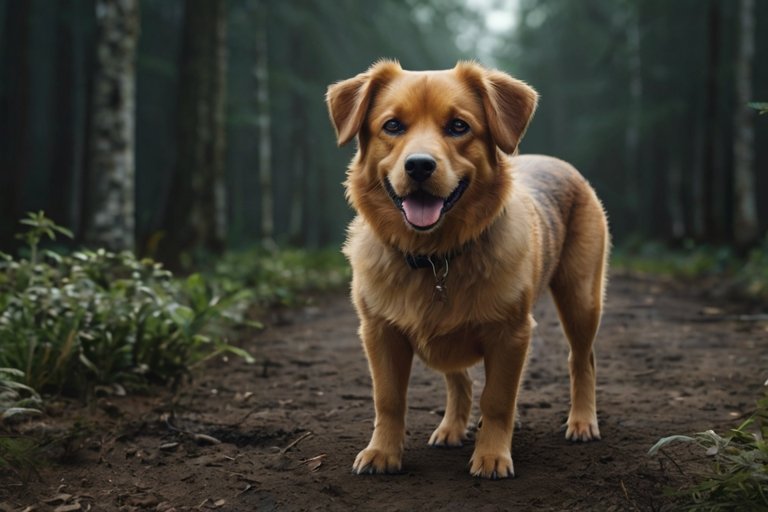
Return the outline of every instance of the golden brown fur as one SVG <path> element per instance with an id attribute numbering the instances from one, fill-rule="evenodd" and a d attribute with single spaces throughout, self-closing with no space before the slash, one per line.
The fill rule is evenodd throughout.
<path id="1" fill-rule="evenodd" d="M 327 102 L 340 145 L 357 136 L 358 150 L 349 168 L 346 182 L 347 198 L 359 214 L 350 225 L 344 251 L 353 267 L 352 298 L 361 320 L 360 331 L 373 381 L 376 421 L 371 441 L 353 463 L 355 473 L 400 471 L 405 431 L 406 391 L 414 353 L 446 376 L 447 400 L 445 416 L 429 440 L 429 444 L 455 446 L 464 441 L 471 407 L 471 384 L 465 368 L 483 360 L 487 379 L 481 398 L 482 428 L 478 431 L 470 472 L 489 479 L 513 476 L 511 448 L 516 398 L 533 328 L 532 306 L 547 286 L 551 291 L 570 345 L 571 407 L 566 434 L 567 439 L 586 441 L 599 438 L 595 400 L 595 367 L 592 344 L 600 321 L 609 239 L 604 211 L 592 189 L 576 170 L 564 161 L 542 156 L 507 156 L 515 153 L 536 106 L 537 95 L 529 86 L 503 73 L 471 63 L 459 63 L 452 71 L 406 72 L 395 62 L 381 61 L 359 76 L 329 86 Z M 417 180 L 407 169 L 413 158 L 424 155 L 434 160 L 434 170 Z M 413 268 L 406 262 L 405 254 L 429 256 L 435 268 Z M 437 211 L 428 201 L 445 201 L 438 221 L 429 225 Z"/>

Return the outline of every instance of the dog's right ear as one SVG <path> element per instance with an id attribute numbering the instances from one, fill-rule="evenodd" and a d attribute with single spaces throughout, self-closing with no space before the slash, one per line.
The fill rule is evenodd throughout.
<path id="1" fill-rule="evenodd" d="M 485 68 L 472 62 L 460 62 L 455 69 L 466 82 L 470 84 L 482 99 L 488 125 L 490 132 L 497 147 L 507 154 L 514 154 L 537 107 L 538 95 L 533 88 L 501 71 Z"/>
<path id="2" fill-rule="evenodd" d="M 346 80 L 338 82 L 329 86 L 326 95 L 326 101 L 331 119 L 336 132 L 338 145 L 342 146 L 355 137 L 360 131 L 370 106 L 373 95 L 380 86 L 390 80 L 398 72 L 402 70 L 400 66 L 396 61 L 383 60 L 376 63 L 365 72 Z"/>

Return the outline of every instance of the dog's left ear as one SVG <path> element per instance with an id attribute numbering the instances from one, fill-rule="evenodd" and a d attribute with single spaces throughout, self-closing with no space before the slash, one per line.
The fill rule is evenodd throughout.
<path id="1" fill-rule="evenodd" d="M 393 75 L 402 70 L 398 62 L 383 60 L 376 63 L 365 72 L 349 79 L 338 82 L 329 86 L 326 95 L 326 102 L 332 122 L 336 132 L 338 145 L 342 146 L 355 137 L 360 131 L 370 106 L 372 98 L 377 88 L 383 83 L 391 79 Z"/>
<path id="2" fill-rule="evenodd" d="M 463 62 L 456 65 L 456 71 L 479 92 L 482 99 L 490 132 L 496 145 L 503 151 L 508 154 L 514 153 L 528 126 L 537 106 L 538 94 L 533 88 L 501 71 L 487 69 L 477 64 L 469 62 Z"/>

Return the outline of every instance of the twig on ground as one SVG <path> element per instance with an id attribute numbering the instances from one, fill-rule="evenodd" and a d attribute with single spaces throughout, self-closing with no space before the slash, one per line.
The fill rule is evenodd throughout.
<path id="1" fill-rule="evenodd" d="M 305 439 L 313 435 L 313 433 L 309 431 L 307 431 L 302 435 L 284 448 L 283 447 L 279 453 L 284 454 L 299 443 Z"/>

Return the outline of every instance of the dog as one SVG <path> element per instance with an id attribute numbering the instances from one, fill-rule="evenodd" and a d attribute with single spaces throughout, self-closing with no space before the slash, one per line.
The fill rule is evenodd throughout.
<path id="1" fill-rule="evenodd" d="M 601 319 L 610 237 L 603 206 L 586 180 L 569 163 L 547 156 L 517 156 L 518 146 L 536 109 L 538 96 L 533 88 L 505 73 L 470 62 L 459 62 L 453 69 L 437 71 L 405 71 L 396 61 L 382 60 L 357 76 L 328 86 L 326 101 L 339 147 L 356 138 L 358 148 L 348 168 L 345 185 L 347 199 L 357 214 L 350 224 L 343 250 L 352 267 L 351 297 L 360 320 L 359 332 L 372 374 L 375 421 L 370 443 L 354 459 L 353 474 L 401 472 L 405 436 L 406 394 L 414 353 L 430 367 L 443 373 L 448 394 L 444 417 L 428 441 L 432 446 L 460 446 L 466 440 L 473 391 L 466 368 L 483 361 L 486 382 L 479 402 L 481 418 L 470 463 L 470 475 L 493 479 L 514 477 L 511 449 L 517 396 L 535 322 L 531 312 L 536 299 L 549 287 L 570 347 L 569 363 L 571 404 L 565 435 L 569 441 L 588 441 L 600 439 L 595 396 L 596 372 L 593 344 Z"/>

